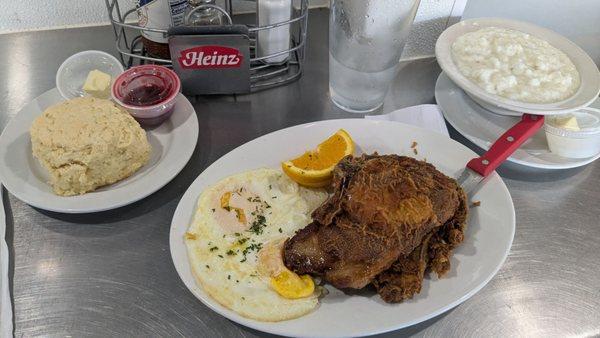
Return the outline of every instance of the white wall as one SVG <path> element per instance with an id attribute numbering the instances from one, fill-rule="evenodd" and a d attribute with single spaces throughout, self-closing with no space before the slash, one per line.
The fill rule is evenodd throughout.
<path id="1" fill-rule="evenodd" d="M 104 0 L 0 0 L 0 32 L 4 33 L 9 32 L 43 29 L 47 29 L 86 25 L 95 25 L 104 23 L 108 23 L 107 12 Z M 119 0 L 119 3 L 128 7 L 135 3 L 135 0 Z"/>
<path id="2" fill-rule="evenodd" d="M 402 56 L 403 59 L 430 56 L 434 56 L 434 51 L 435 43 L 438 37 L 446 27 L 459 21 L 466 4 L 468 0 L 422 0 L 416 15 L 414 23 Z"/>
<path id="3" fill-rule="evenodd" d="M 74 26 L 108 24 L 108 18 L 105 0 L 0 0 L 0 33 L 12 32 L 28 30 L 47 29 L 70 27 Z M 234 0 L 234 9 L 249 10 L 256 8 L 256 4 L 249 1 Z M 123 12 L 134 7 L 138 0 L 119 0 L 120 6 Z M 309 0 L 310 6 L 328 6 L 329 0 Z M 221 2 L 224 0 L 217 0 L 217 3 Z"/>
<path id="4" fill-rule="evenodd" d="M 91 25 L 108 24 L 108 19 L 104 0 L 0 0 L 0 33 L 15 32 L 29 30 L 49 29 Z M 402 57 L 409 58 L 433 55 L 435 40 L 447 25 L 454 10 L 459 17 L 467 0 L 421 0 L 414 27 Z M 131 8 L 137 0 L 118 0 L 123 8 Z M 312 6 L 322 6 L 328 4 L 330 0 L 309 0 Z M 248 6 L 255 6 L 251 3 L 244 2 Z M 233 7 L 239 8 L 239 4 Z"/>

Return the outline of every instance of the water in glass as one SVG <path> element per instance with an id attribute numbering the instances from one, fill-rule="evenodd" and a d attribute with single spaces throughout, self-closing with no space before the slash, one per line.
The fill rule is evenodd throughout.
<path id="1" fill-rule="evenodd" d="M 348 111 L 361 113 L 373 111 L 380 107 L 392 81 L 396 75 L 401 54 L 420 0 L 331 0 L 331 7 L 329 37 L 329 83 L 331 99 L 337 106 Z"/>

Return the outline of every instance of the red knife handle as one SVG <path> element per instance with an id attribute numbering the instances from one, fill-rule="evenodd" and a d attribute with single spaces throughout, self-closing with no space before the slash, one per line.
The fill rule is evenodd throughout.
<path id="1" fill-rule="evenodd" d="M 487 152 L 480 157 L 472 159 L 467 163 L 467 167 L 478 173 L 484 177 L 488 176 L 493 171 L 511 155 L 527 140 L 541 128 L 544 122 L 544 116 L 538 115 L 524 114 L 520 122 L 516 124 L 508 130 L 497 140 L 494 143 Z"/>

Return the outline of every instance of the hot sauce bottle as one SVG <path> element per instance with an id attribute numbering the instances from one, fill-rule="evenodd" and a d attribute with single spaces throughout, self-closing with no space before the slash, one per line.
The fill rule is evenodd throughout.
<path id="1" fill-rule="evenodd" d="M 188 4 L 187 0 L 139 0 L 137 10 L 140 27 L 166 30 L 170 27 L 184 25 L 184 15 Z M 163 33 L 143 30 L 142 33 L 142 42 L 149 56 L 164 59 L 170 59 L 170 55 L 167 36 Z"/>

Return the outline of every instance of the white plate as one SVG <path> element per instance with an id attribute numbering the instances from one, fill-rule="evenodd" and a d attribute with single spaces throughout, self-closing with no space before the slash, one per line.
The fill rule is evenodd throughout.
<path id="1" fill-rule="evenodd" d="M 484 150 L 488 150 L 493 143 L 507 130 L 513 126 L 519 121 L 521 117 L 499 115 L 486 110 L 475 102 L 446 75 L 443 71 L 437 79 L 435 91 L 435 98 L 443 113 L 446 120 L 460 133 L 469 140 Z M 564 169 L 582 166 L 590 163 L 599 158 L 600 154 L 594 157 L 582 159 L 572 159 L 559 156 L 550 152 L 546 140 L 545 132 L 541 129 L 529 140 L 524 143 L 508 160 L 529 167 L 548 169 Z M 599 100 L 591 105 L 600 104 Z"/>
<path id="2" fill-rule="evenodd" d="M 592 59 L 578 46 L 566 38 L 550 30 L 525 22 L 500 18 L 477 18 L 462 21 L 448 28 L 441 34 L 436 43 L 435 52 L 437 60 L 444 72 L 460 87 L 471 95 L 491 105 L 505 110 L 531 113 L 541 115 L 563 113 L 571 111 L 587 106 L 597 98 L 600 91 L 600 72 Z M 543 104 L 527 103 L 507 99 L 487 92 L 461 74 L 452 59 L 451 47 L 455 40 L 463 34 L 491 26 L 517 30 L 545 40 L 568 56 L 576 67 L 581 77 L 581 84 L 579 90 L 571 97 L 560 102 Z"/>
<path id="3" fill-rule="evenodd" d="M 347 119 L 316 122 L 283 129 L 256 139 L 237 148 L 222 157 L 201 173 L 189 188 L 179 203 L 172 221 L 170 235 L 170 248 L 175 267 L 185 284 L 197 298 L 214 311 L 238 323 L 261 331 L 288 336 L 335 337 L 361 336 L 391 331 L 421 322 L 438 315 L 462 303 L 483 287 L 496 273 L 504 261 L 510 249 L 515 229 L 515 215 L 511 197 L 501 178 L 494 172 L 473 198 L 482 201 L 481 206 L 472 209 L 465 242 L 456 250 L 452 258 L 452 269 L 447 277 L 437 280 L 426 278 L 421 293 L 411 300 L 398 304 L 387 304 L 377 295 L 348 296 L 328 285 L 330 293 L 321 300 L 318 308 L 313 312 L 297 319 L 273 323 L 256 321 L 242 317 L 220 305 L 205 293 L 195 282 L 191 271 L 183 238 L 194 213 L 198 196 L 205 189 L 228 175 L 261 167 L 279 168 L 281 162 L 314 147 L 340 128 L 347 130 L 356 142 L 358 152 L 414 154 L 410 146 L 414 140 L 418 143 L 419 158 L 424 158 L 448 175 L 455 176 L 476 154 L 464 146 L 438 133 L 395 122 L 358 119 Z"/>
<path id="4" fill-rule="evenodd" d="M 180 94 L 174 111 L 170 119 L 158 127 L 147 131 L 149 141 L 152 147 L 150 162 L 127 179 L 80 196 L 61 197 L 54 194 L 47 183 L 49 175 L 32 155 L 29 128 L 33 120 L 43 112 L 46 108 L 64 100 L 55 88 L 38 97 L 23 108 L 9 123 L 0 137 L 0 180 L 11 193 L 26 203 L 45 210 L 68 213 L 82 213 L 102 211 L 117 208 L 137 201 L 153 193 L 165 185 L 181 171 L 193 153 L 198 137 L 198 121 L 194 109 L 188 100 Z"/>

